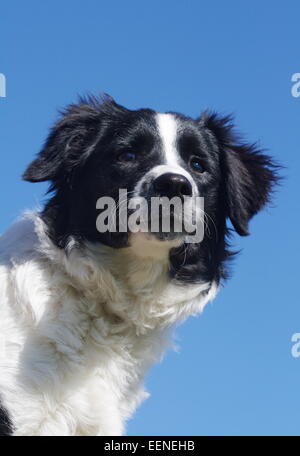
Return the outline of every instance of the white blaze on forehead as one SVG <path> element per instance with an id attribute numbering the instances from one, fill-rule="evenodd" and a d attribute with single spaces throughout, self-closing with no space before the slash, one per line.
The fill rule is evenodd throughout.
<path id="1" fill-rule="evenodd" d="M 179 157 L 176 148 L 177 124 L 176 118 L 171 114 L 158 113 L 156 118 L 159 134 L 160 135 L 163 147 L 163 151 L 165 160 L 165 164 L 172 165 L 179 165 Z"/>
<path id="2" fill-rule="evenodd" d="M 171 172 L 180 174 L 186 177 L 190 182 L 193 188 L 193 194 L 196 195 L 198 194 L 198 190 L 196 185 L 192 177 L 188 171 L 180 165 L 181 159 L 179 153 L 176 146 L 176 142 L 178 129 L 178 122 L 176 118 L 173 114 L 157 113 L 156 115 L 156 119 L 158 131 L 162 142 L 162 149 L 164 161 L 164 164 L 156 166 L 152 171 L 152 174 L 156 177 L 164 173 Z"/>

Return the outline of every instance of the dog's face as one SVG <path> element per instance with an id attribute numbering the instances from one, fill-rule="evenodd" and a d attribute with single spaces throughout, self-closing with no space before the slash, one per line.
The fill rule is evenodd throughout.
<path id="1" fill-rule="evenodd" d="M 97 202 L 101 197 L 110 197 L 117 203 L 116 212 L 120 210 L 124 202 L 120 201 L 119 190 L 126 189 L 128 200 L 137 199 L 147 203 L 154 197 L 177 198 L 190 201 L 182 212 L 185 218 L 193 209 L 192 201 L 199 196 L 204 198 L 204 220 L 197 221 L 205 226 L 204 238 L 200 245 L 189 246 L 188 253 L 189 257 L 185 267 L 197 264 L 197 270 L 209 275 L 223 275 L 219 268 L 226 257 L 225 241 L 226 220 L 230 219 L 236 231 L 242 236 L 248 233 L 248 220 L 266 203 L 275 175 L 271 161 L 253 146 L 239 144 L 233 134 L 229 119 L 206 113 L 196 120 L 176 113 L 161 114 L 148 109 L 132 111 L 118 105 L 110 98 L 101 103 L 91 98 L 68 108 L 49 136 L 44 148 L 24 174 L 24 179 L 33 182 L 51 180 L 51 188 L 55 193 L 46 206 L 44 216 L 52 238 L 58 246 L 65 247 L 71 237 L 78 241 L 101 242 L 116 248 L 128 246 L 134 236 L 129 232 L 119 232 L 118 226 L 115 232 L 99 232 L 96 223 L 98 213 Z M 143 236 L 143 242 L 170 243 L 171 251 L 170 259 L 176 276 L 183 254 L 188 255 L 185 243 L 186 231 L 174 232 L 172 222 L 170 232 L 164 232 L 159 223 L 159 230 Z M 148 228 L 153 216 L 150 210 Z M 172 218 L 176 219 L 176 213 L 172 212 Z"/>

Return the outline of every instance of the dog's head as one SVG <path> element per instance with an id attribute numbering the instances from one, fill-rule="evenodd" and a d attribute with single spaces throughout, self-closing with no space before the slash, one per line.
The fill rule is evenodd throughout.
<path id="1" fill-rule="evenodd" d="M 230 118 L 207 113 L 195 120 L 177 113 L 158 113 L 150 109 L 128 110 L 108 97 L 101 101 L 93 98 L 82 99 L 79 104 L 69 106 L 51 132 L 42 150 L 25 172 L 23 178 L 31 182 L 51 181 L 50 190 L 54 192 L 43 213 L 52 240 L 60 247 L 65 248 L 71 238 L 79 242 L 100 242 L 115 248 L 125 247 L 139 238 L 138 248 L 145 252 L 151 252 L 153 246 L 169 247 L 170 251 L 171 274 L 182 280 L 198 281 L 201 274 L 207 279 L 222 275 L 222 264 L 227 255 L 225 245 L 226 221 L 228 218 L 239 235 L 248 235 L 248 221 L 267 203 L 276 175 L 272 161 L 255 146 L 241 143 L 233 132 Z M 193 201 L 200 196 L 204 201 L 204 217 L 191 218 L 205 227 L 203 241 L 187 245 L 185 241 L 187 234 L 186 230 L 176 231 L 172 222 L 167 233 L 162 227 L 160 211 L 158 229 L 151 233 L 151 219 L 156 218 L 146 205 L 154 198 L 175 198 L 179 201 L 188 201 L 187 205 L 181 208 L 181 216 L 185 218 L 194 211 Z M 108 198 L 117 203 L 109 217 L 119 214 L 122 207 L 127 209 L 131 200 L 140 202 L 142 218 L 147 216 L 148 234 L 134 233 L 129 228 L 120 230 L 120 219 L 116 216 L 115 231 L 100 232 L 96 223 L 99 215 L 99 198 Z M 120 189 L 127 190 L 126 202 L 120 198 Z M 173 222 L 179 216 L 173 208 L 170 214 Z"/>

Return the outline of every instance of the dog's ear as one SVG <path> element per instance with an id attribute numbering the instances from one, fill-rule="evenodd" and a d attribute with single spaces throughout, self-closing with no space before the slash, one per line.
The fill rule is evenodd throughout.
<path id="1" fill-rule="evenodd" d="M 68 106 L 63 112 L 60 120 L 53 127 L 42 149 L 35 160 L 29 165 L 23 175 L 23 179 L 31 182 L 52 181 L 54 182 L 60 179 L 68 179 L 68 175 L 73 172 L 74 168 L 84 162 L 90 151 L 89 147 L 100 133 L 102 113 L 102 109 L 104 105 L 109 103 L 113 104 L 115 102 L 107 96 L 105 100 L 101 102 L 95 98 L 89 97 L 80 100 L 78 104 Z"/>
<path id="2" fill-rule="evenodd" d="M 214 113 L 204 113 L 199 120 L 201 126 L 211 131 L 217 140 L 220 153 L 220 161 L 223 172 L 223 180 L 224 184 L 223 189 L 225 193 L 226 214 L 230 219 L 235 229 L 239 235 L 244 236 L 249 234 L 248 227 L 249 220 L 268 202 L 273 186 L 278 180 L 277 171 L 279 167 L 255 144 L 247 144 L 241 141 L 239 137 L 234 131 L 231 116 L 221 117 Z"/>

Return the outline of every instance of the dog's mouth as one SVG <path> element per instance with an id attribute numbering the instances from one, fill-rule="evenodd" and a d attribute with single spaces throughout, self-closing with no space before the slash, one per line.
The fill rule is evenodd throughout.
<path id="1" fill-rule="evenodd" d="M 132 233 L 141 232 L 148 233 L 155 237 L 161 241 L 165 240 L 167 241 L 176 239 L 180 239 L 188 234 L 184 223 L 187 218 L 184 209 L 180 206 L 179 208 L 167 207 L 163 204 L 157 207 L 157 201 L 153 204 L 149 197 L 146 201 L 147 204 L 141 204 L 139 208 L 139 216 L 130 220 L 130 218 L 135 212 L 131 209 L 128 210 L 129 218 L 128 231 Z M 129 223 L 133 221 L 136 223 Z M 159 200 L 158 204 L 161 204 Z"/>
<path id="2" fill-rule="evenodd" d="M 170 232 L 154 232 L 156 233 L 151 233 L 154 237 L 160 241 L 170 241 L 179 240 L 185 237 L 184 236 L 182 233 Z"/>
<path id="3" fill-rule="evenodd" d="M 202 209 L 198 210 L 198 205 L 197 197 L 176 197 L 170 198 L 163 196 L 156 197 L 148 194 L 145 196 L 134 196 L 128 199 L 121 194 L 115 201 L 107 216 L 109 223 L 104 223 L 106 218 L 101 215 L 97 220 L 98 222 L 97 227 L 98 231 L 103 232 L 108 231 L 112 232 L 132 234 L 141 233 L 148 233 L 144 240 L 152 239 L 156 239 L 160 241 L 170 241 L 187 239 L 192 237 L 201 225 L 201 221 L 199 217 Z"/>

